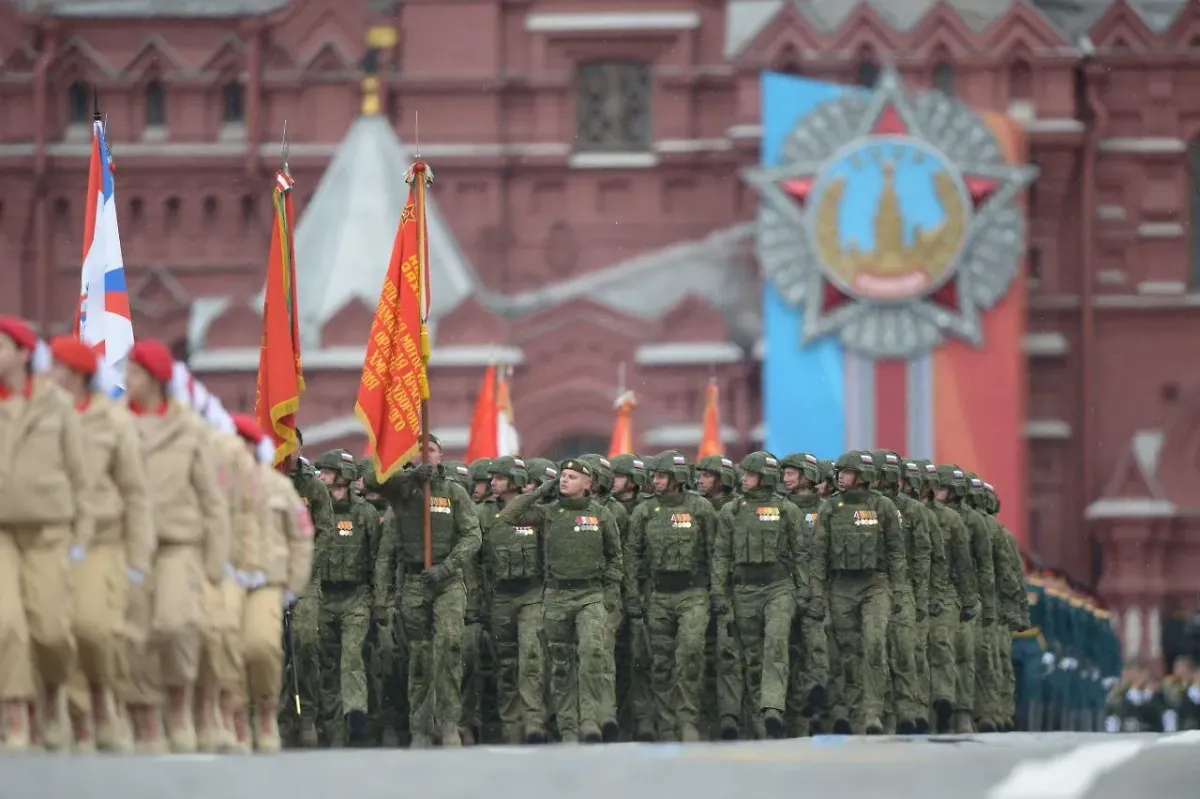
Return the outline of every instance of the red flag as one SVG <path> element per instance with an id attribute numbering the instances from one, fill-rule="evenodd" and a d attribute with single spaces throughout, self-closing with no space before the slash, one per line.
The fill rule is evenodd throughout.
<path id="1" fill-rule="evenodd" d="M 498 440 L 497 375 L 495 366 L 487 366 L 479 392 L 473 414 L 468 445 L 465 457 L 466 462 L 470 463 L 481 458 L 498 458 Z"/>
<path id="2" fill-rule="evenodd" d="M 697 460 L 713 455 L 723 454 L 723 447 L 721 436 L 721 430 L 719 400 L 719 388 L 715 380 L 710 380 L 706 392 L 706 400 L 703 417 L 703 427 Z"/>
<path id="3" fill-rule="evenodd" d="M 634 450 L 633 445 L 633 410 L 636 405 L 636 398 L 633 392 L 625 391 L 617 399 L 615 405 L 617 412 L 611 436 L 608 457 L 612 458 L 622 454 L 632 454 Z"/>
<path id="4" fill-rule="evenodd" d="M 419 161 L 410 172 L 410 193 L 400 221 L 389 266 L 371 327 L 355 410 L 368 435 L 373 461 L 379 480 L 384 482 L 412 459 L 420 450 L 422 431 L 422 403 L 430 397 L 426 366 L 430 352 L 427 319 L 429 305 L 425 193 L 428 169 Z"/>
<path id="5" fill-rule="evenodd" d="M 262 430 L 271 435 L 275 443 L 274 465 L 278 466 L 299 447 L 295 418 L 299 405 L 299 397 L 305 391 L 298 326 L 298 315 L 292 225 L 292 205 L 291 192 L 295 182 L 285 170 L 277 172 L 273 193 L 273 226 L 264 295 L 263 323 L 255 403 L 255 418 Z"/>

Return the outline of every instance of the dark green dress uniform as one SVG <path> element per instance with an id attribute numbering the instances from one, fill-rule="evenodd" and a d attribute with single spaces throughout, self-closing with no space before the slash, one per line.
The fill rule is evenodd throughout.
<path id="1" fill-rule="evenodd" d="M 813 538 L 811 556 L 811 611 L 824 613 L 826 606 L 838 646 L 846 704 L 850 712 L 852 729 L 870 734 L 881 734 L 887 677 L 887 631 L 890 618 L 901 615 L 904 601 L 911 602 L 911 586 L 907 576 L 905 547 L 896 506 L 890 499 L 865 487 L 876 477 L 876 463 L 869 452 L 854 451 L 843 454 L 834 465 L 837 472 L 850 471 L 858 475 L 857 487 L 833 495 L 822 505 Z"/>
<path id="2" fill-rule="evenodd" d="M 1012 657 L 1016 691 L 1015 728 L 1029 733 L 1045 731 L 1045 711 L 1044 698 L 1046 673 L 1052 667 L 1054 656 L 1048 652 L 1047 638 L 1053 635 L 1053 618 L 1048 612 L 1048 594 L 1040 577 L 1031 574 L 1026 580 L 1025 586 L 1029 618 L 1028 628 L 1013 634 Z"/>
<path id="3" fill-rule="evenodd" d="M 620 603 L 624 578 L 620 534 L 613 516 L 604 506 L 587 496 L 580 498 L 557 498 L 541 504 L 555 495 L 557 484 L 548 480 L 537 490 L 514 499 L 495 518 L 496 523 L 515 524 L 532 511 L 540 515 L 544 541 L 545 590 L 543 600 L 543 624 L 549 664 L 549 692 L 561 740 L 598 742 L 604 736 L 611 740 L 619 736 L 611 661 L 614 652 L 607 646 L 607 618 L 612 609 Z M 591 467 L 581 460 L 573 459 L 560 463 L 560 470 L 568 469 L 591 477 Z"/>
<path id="4" fill-rule="evenodd" d="M 755 732 L 779 739 L 787 733 L 782 713 L 786 707 L 789 676 L 789 643 L 793 615 L 797 612 L 814 612 L 814 619 L 825 615 L 809 607 L 808 572 L 800 567 L 807 559 L 807 542 L 803 532 L 804 523 L 796 506 L 776 491 L 780 475 L 779 461 L 769 453 L 758 451 L 745 456 L 740 465 L 743 472 L 759 476 L 758 488 L 744 493 L 723 507 L 719 517 L 712 576 L 713 612 L 724 617 L 732 608 L 732 620 L 741 643 L 745 673 L 745 689 L 749 694 L 757 717 L 751 720 Z M 736 720 L 722 718 L 723 737 L 727 735 L 725 728 Z"/>
<path id="5" fill-rule="evenodd" d="M 288 695 L 281 700 L 279 724 L 282 738 L 288 746 L 315 747 L 318 743 L 318 720 L 320 716 L 321 678 L 321 646 L 318 628 L 321 593 L 319 579 L 315 579 L 324 556 L 324 550 L 335 531 L 330 493 L 306 459 L 296 458 L 290 474 L 293 486 L 308 509 L 314 528 L 314 549 L 312 561 L 312 579 L 290 610 L 294 661 L 288 666 L 295 670 L 299 693 L 301 715 L 297 717 L 292 697 Z M 289 695 L 294 688 L 290 680 L 284 680 L 283 691 Z"/>
<path id="6" fill-rule="evenodd" d="M 546 742 L 545 691 L 545 661 L 542 638 L 542 596 L 544 587 L 543 528 L 540 515 L 532 510 L 509 524 L 498 520 L 499 514 L 508 504 L 507 498 L 492 496 L 481 506 L 480 519 L 483 536 L 483 564 L 491 638 L 495 654 L 495 693 L 502 738 L 506 743 L 542 743 Z M 518 493 L 528 482 L 526 463 L 517 457 L 506 456 L 493 460 L 491 475 L 506 477 Z"/>
<path id="7" fill-rule="evenodd" d="M 463 639 L 467 597 L 463 574 L 480 547 L 481 535 L 475 506 L 465 488 L 446 475 L 444 468 L 421 465 L 392 476 L 382 488 L 396 516 L 392 540 L 381 544 L 375 575 L 376 584 L 389 593 L 395 584 L 400 619 L 409 648 L 408 693 L 413 747 L 429 746 L 435 731 L 440 731 L 443 747 L 462 744 L 458 727 L 462 716 Z M 430 516 L 432 568 L 424 569 L 424 517 L 427 509 Z M 422 480 L 429 480 L 429 504 L 426 510 Z"/>
<path id="8" fill-rule="evenodd" d="M 716 518 L 709 501 L 682 487 L 691 476 L 688 462 L 680 452 L 668 451 L 651 460 L 649 471 L 670 475 L 675 485 L 638 506 L 632 517 L 626 551 L 626 565 L 634 592 L 628 599 L 630 617 L 637 622 L 644 615 L 650 653 L 650 690 L 656 713 L 656 729 L 659 740 L 698 741 L 701 706 L 704 685 L 705 635 L 708 626 L 711 542 L 716 530 Z"/>

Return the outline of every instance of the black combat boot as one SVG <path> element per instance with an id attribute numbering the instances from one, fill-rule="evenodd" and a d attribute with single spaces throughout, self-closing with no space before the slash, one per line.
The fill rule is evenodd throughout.
<path id="1" fill-rule="evenodd" d="M 351 747 L 364 747 L 366 743 L 367 722 L 366 715 L 362 710 L 353 710 L 348 713 L 346 717 L 348 733 L 348 742 Z"/>

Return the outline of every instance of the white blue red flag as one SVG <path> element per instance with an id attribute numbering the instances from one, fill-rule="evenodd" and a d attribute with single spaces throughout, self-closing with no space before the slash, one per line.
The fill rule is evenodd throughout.
<path id="1" fill-rule="evenodd" d="M 83 341 L 91 345 L 101 357 L 97 378 L 99 384 L 116 396 L 123 394 L 125 361 L 134 343 L 134 337 L 127 286 L 116 213 L 112 158 L 106 141 L 103 123 L 98 120 L 94 122 L 83 243 L 83 258 L 80 300 L 74 333 Z"/>

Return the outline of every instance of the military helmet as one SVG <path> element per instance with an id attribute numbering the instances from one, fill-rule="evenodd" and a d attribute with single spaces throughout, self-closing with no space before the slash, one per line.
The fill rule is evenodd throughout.
<path id="1" fill-rule="evenodd" d="M 773 488 L 778 485 L 780 474 L 779 461 L 771 453 L 764 451 L 755 451 L 745 456 L 740 463 L 739 467 L 743 473 L 758 475 L 760 479 L 761 488 Z"/>
<path id="2" fill-rule="evenodd" d="M 593 487 L 601 493 L 606 493 L 611 491 L 613 480 L 613 472 L 610 461 L 604 456 L 595 453 L 580 455 L 580 459 L 589 465 L 593 472 Z"/>
<path id="3" fill-rule="evenodd" d="M 863 481 L 870 482 L 876 480 L 877 470 L 875 459 L 869 451 L 852 450 L 842 454 L 834 464 L 835 474 L 845 471 L 852 471 L 858 474 Z"/>
<path id="4" fill-rule="evenodd" d="M 964 470 L 954 464 L 943 464 L 936 467 L 937 479 L 936 486 L 948 488 L 951 496 L 966 496 L 968 489 L 967 481 Z"/>
<path id="5" fill-rule="evenodd" d="M 635 454 L 621 454 L 611 459 L 610 464 L 614 475 L 623 475 L 629 477 L 637 487 L 642 488 L 646 487 L 647 471 L 645 461 Z"/>
<path id="6" fill-rule="evenodd" d="M 818 459 L 818 467 L 821 481 L 835 481 L 836 475 L 834 461 Z"/>
<path id="7" fill-rule="evenodd" d="M 528 481 L 532 483 L 539 485 L 545 482 L 557 479 L 559 470 L 557 464 L 545 458 L 536 457 L 525 460 Z"/>
<path id="8" fill-rule="evenodd" d="M 651 473 L 665 473 L 671 476 L 679 487 L 685 487 L 690 484 L 692 477 L 691 469 L 685 456 L 677 450 L 666 450 L 652 457 L 647 464 L 647 471 Z"/>
<path id="9" fill-rule="evenodd" d="M 711 473 L 719 477 L 721 483 L 724 487 L 732 489 L 736 483 L 736 474 L 735 467 L 732 461 L 723 455 L 710 455 L 700 460 L 697 466 L 697 471 Z"/>
<path id="10" fill-rule="evenodd" d="M 984 490 L 988 501 L 987 510 L 990 514 L 995 515 L 999 513 L 1000 509 L 1000 501 L 997 493 L 991 483 L 984 482 Z"/>
<path id="11" fill-rule="evenodd" d="M 473 487 L 473 482 L 470 470 L 465 463 L 457 461 L 443 461 L 442 466 L 444 471 L 445 477 L 458 483 L 470 493 Z"/>
<path id="12" fill-rule="evenodd" d="M 880 449 L 871 453 L 876 467 L 876 480 L 898 485 L 902 481 L 904 469 L 902 459 L 896 451 Z"/>
<path id="13" fill-rule="evenodd" d="M 480 458 L 471 462 L 468 467 L 470 476 L 472 482 L 484 482 L 489 480 L 489 470 L 493 460 L 489 458 Z"/>
<path id="14" fill-rule="evenodd" d="M 365 482 L 368 477 L 374 475 L 375 471 L 373 460 L 371 457 L 363 457 L 356 460 L 357 477 Z"/>
<path id="15" fill-rule="evenodd" d="M 363 488 L 364 492 L 380 494 L 383 490 L 382 484 L 380 483 L 376 474 L 372 467 L 362 478 L 363 482 Z"/>
<path id="16" fill-rule="evenodd" d="M 928 461 L 914 460 L 906 460 L 903 465 L 904 469 L 903 477 L 906 484 L 913 489 L 917 491 L 921 491 L 927 483 L 927 479 L 924 464 Z"/>
<path id="17" fill-rule="evenodd" d="M 487 474 L 490 479 L 492 475 L 506 477 L 514 488 L 521 488 L 528 484 L 529 478 L 526 461 L 516 456 L 502 456 L 495 459 L 491 459 L 488 466 Z"/>
<path id="18" fill-rule="evenodd" d="M 784 457 L 781 461 L 781 468 L 793 468 L 799 470 L 805 478 L 815 485 L 822 480 L 818 459 L 810 453 L 793 453 Z"/>
<path id="19" fill-rule="evenodd" d="M 322 453 L 313 464 L 317 470 L 330 470 L 335 472 L 339 478 L 349 483 L 354 482 L 358 477 L 358 472 L 353 456 L 344 449 L 334 449 Z"/>

